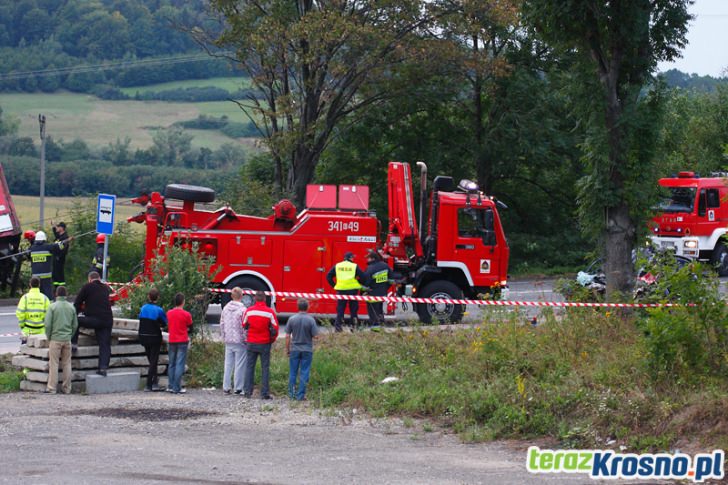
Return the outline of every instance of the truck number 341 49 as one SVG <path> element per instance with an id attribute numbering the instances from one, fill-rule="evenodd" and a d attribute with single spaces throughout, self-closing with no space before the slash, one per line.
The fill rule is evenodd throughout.
<path id="1" fill-rule="evenodd" d="M 346 231 L 357 232 L 359 231 L 359 222 L 330 221 L 328 223 L 328 232 L 342 232 Z"/>

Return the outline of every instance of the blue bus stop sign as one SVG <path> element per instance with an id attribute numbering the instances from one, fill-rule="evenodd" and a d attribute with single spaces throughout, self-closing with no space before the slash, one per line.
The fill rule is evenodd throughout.
<path id="1" fill-rule="evenodd" d="M 97 233 L 110 235 L 113 233 L 115 214 L 115 208 L 116 196 L 107 194 L 99 194 L 98 197 L 97 207 L 96 228 Z"/>

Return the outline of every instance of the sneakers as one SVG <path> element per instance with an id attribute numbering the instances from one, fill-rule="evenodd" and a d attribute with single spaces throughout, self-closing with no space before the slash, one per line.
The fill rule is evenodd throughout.
<path id="1" fill-rule="evenodd" d="M 164 389 L 159 386 L 159 385 L 155 383 L 155 384 L 152 385 L 151 390 L 151 391 L 156 392 L 162 391 Z"/>
<path id="2" fill-rule="evenodd" d="M 176 395 L 177 394 L 185 394 L 187 392 L 186 389 L 187 388 L 182 388 L 178 391 L 174 391 Z"/>
<path id="3" fill-rule="evenodd" d="M 173 389 L 169 388 L 168 389 L 167 387 L 166 392 L 171 393 L 175 393 L 175 391 Z"/>
<path id="4" fill-rule="evenodd" d="M 241 395 L 243 391 L 241 390 L 236 390 L 235 393 L 237 395 Z"/>
<path id="5" fill-rule="evenodd" d="M 78 345 L 74 344 L 72 344 L 72 355 L 76 355 L 78 352 Z"/>
<path id="6" fill-rule="evenodd" d="M 267 396 L 262 396 L 261 399 L 264 400 L 270 400 L 273 398 L 269 395 L 265 395 Z"/>
<path id="7" fill-rule="evenodd" d="M 146 387 L 144 388 L 144 392 L 152 392 L 153 390 L 152 388 Z"/>
<path id="8" fill-rule="evenodd" d="M 96 374 L 101 376 L 106 377 L 107 375 L 107 370 L 105 369 L 100 369 L 96 371 Z"/>
<path id="9" fill-rule="evenodd" d="M 230 395 L 232 391 L 230 390 L 232 389 L 225 389 L 223 390 L 224 394 L 229 395 Z M 240 392 L 236 391 L 236 395 L 237 394 Z"/>

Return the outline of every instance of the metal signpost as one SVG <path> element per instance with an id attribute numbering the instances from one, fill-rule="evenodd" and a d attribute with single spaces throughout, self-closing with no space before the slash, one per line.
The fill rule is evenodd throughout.
<path id="1" fill-rule="evenodd" d="M 102 280 L 107 281 L 107 269 L 108 247 L 110 238 L 113 232 L 115 215 L 115 210 L 116 196 L 107 194 L 99 194 L 97 204 L 96 231 L 100 234 L 107 234 L 104 242 Z"/>

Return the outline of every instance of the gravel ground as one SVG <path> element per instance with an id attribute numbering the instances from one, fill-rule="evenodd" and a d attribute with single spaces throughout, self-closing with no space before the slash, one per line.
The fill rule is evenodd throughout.
<path id="1" fill-rule="evenodd" d="M 133 393 L 102 395 L 52 395 L 21 393 L 0 395 L 0 483 L 98 484 L 147 483 L 287 483 L 466 484 L 595 483 L 584 476 L 562 475 L 530 475 L 525 468 L 525 449 L 504 443 L 468 445 L 460 443 L 456 436 L 437 430 L 425 432 L 423 422 L 405 423 L 397 419 L 371 419 L 351 410 L 330 412 L 317 410 L 308 403 L 291 403 L 286 399 L 262 400 L 223 395 L 219 390 L 190 390 L 185 396 L 162 393 Z"/>

